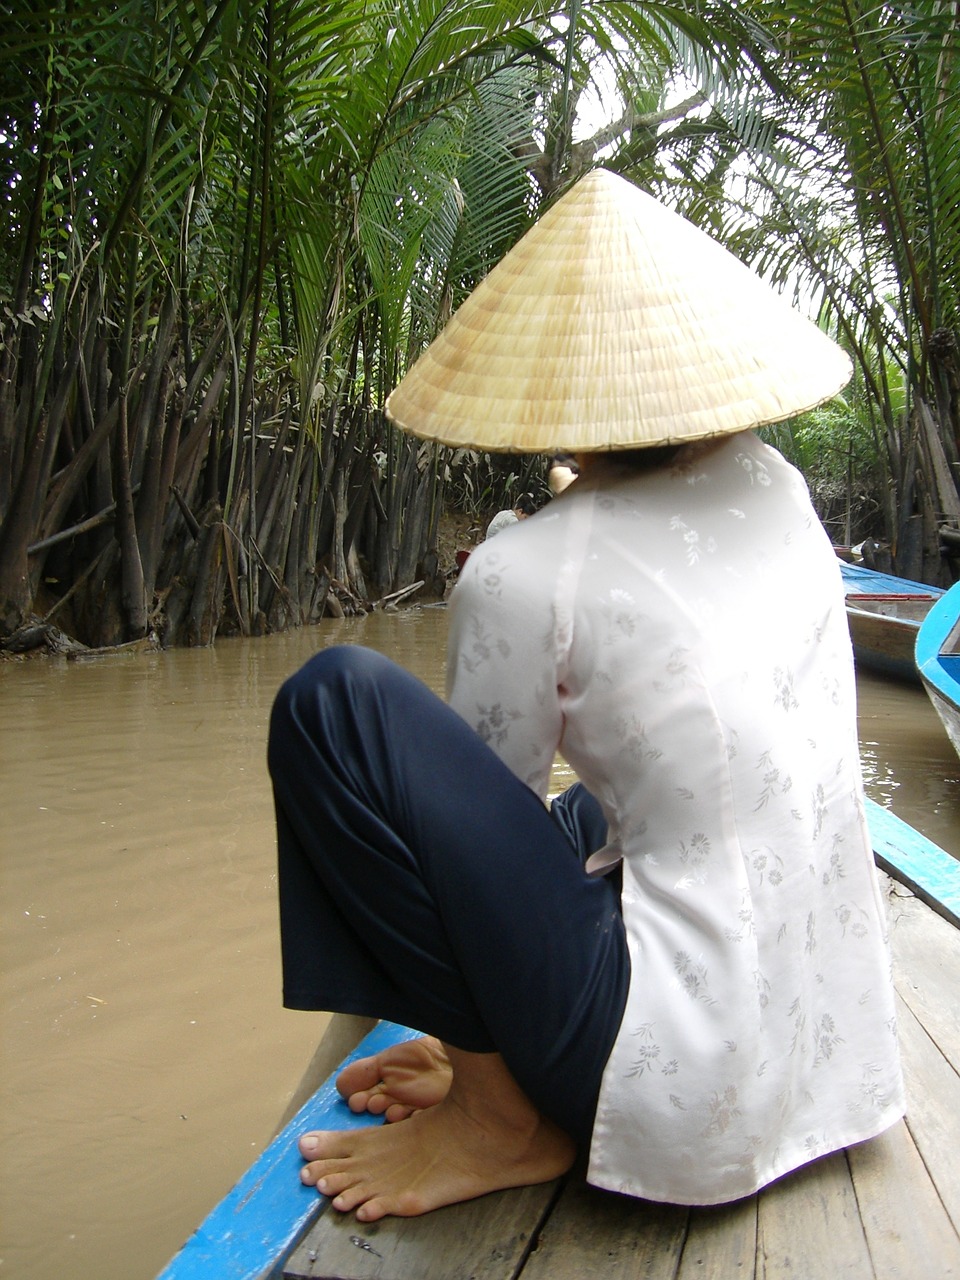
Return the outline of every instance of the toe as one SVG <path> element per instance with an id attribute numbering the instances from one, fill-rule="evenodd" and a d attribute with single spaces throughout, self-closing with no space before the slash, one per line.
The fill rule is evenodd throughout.
<path id="1" fill-rule="evenodd" d="M 370 1191 L 361 1183 L 354 1183 L 345 1187 L 338 1193 L 333 1193 L 331 1201 L 332 1207 L 341 1212 L 348 1212 L 354 1209 L 358 1210 L 357 1216 L 360 1218 L 368 1202 Z M 363 1217 L 363 1221 L 372 1221 L 375 1219 Z M 377 1213 L 376 1217 L 384 1216 Z"/>
<path id="2" fill-rule="evenodd" d="M 318 1151 L 321 1134 L 314 1132 L 309 1132 L 301 1135 L 298 1141 L 298 1148 L 302 1156 L 306 1159 L 314 1158 Z"/>
<path id="3" fill-rule="evenodd" d="M 413 1107 L 398 1103 L 393 1103 L 389 1105 L 384 1113 L 385 1120 L 389 1123 L 397 1123 L 410 1117 L 416 1111 Z"/>
<path id="4" fill-rule="evenodd" d="M 301 1155 L 305 1160 L 311 1161 L 337 1159 L 350 1154 L 350 1130 L 332 1130 L 330 1131 L 312 1131 L 302 1134 L 298 1140 L 298 1148 Z"/>
<path id="5" fill-rule="evenodd" d="M 343 1169 L 330 1169 L 322 1162 L 318 1162 L 312 1166 L 305 1166 L 301 1173 L 301 1178 L 306 1185 L 314 1186 L 319 1193 L 330 1198 L 336 1197 L 348 1189 L 356 1177 Z"/>
<path id="6" fill-rule="evenodd" d="M 345 1098 L 362 1091 L 368 1091 L 374 1088 L 381 1080 L 381 1070 L 376 1056 L 369 1056 L 348 1064 L 340 1073 L 337 1078 L 336 1085 L 339 1093 Z"/>

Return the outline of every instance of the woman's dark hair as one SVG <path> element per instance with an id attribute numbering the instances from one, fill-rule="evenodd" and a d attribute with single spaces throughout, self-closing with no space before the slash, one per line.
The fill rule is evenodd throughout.
<path id="1" fill-rule="evenodd" d="M 520 495 L 513 508 L 526 516 L 530 516 L 536 512 L 538 508 L 534 498 L 528 493 Z"/>
<path id="2" fill-rule="evenodd" d="M 611 456 L 624 463 L 638 470 L 653 469 L 670 464 L 683 447 L 679 443 L 630 449 L 611 451 Z"/>

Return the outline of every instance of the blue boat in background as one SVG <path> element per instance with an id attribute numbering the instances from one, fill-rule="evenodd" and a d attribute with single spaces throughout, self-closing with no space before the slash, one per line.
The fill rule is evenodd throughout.
<path id="1" fill-rule="evenodd" d="M 921 624 L 944 592 L 939 588 L 870 569 L 863 565 L 841 561 L 840 566 L 845 589 L 846 612 L 856 661 L 859 666 L 905 681 L 920 682 L 914 653 Z"/>
<path id="2" fill-rule="evenodd" d="M 920 626 L 915 645 L 915 660 L 920 677 L 954 747 L 960 755 L 960 583 L 953 586 L 934 604 Z"/>

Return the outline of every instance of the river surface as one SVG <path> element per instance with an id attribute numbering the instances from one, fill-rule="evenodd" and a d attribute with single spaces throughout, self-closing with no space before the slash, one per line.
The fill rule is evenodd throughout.
<path id="1" fill-rule="evenodd" d="M 280 1007 L 273 817 L 264 750 L 271 702 L 280 682 L 319 647 L 349 640 L 383 651 L 443 692 L 446 610 L 430 608 L 340 621 L 265 639 L 219 641 L 215 648 L 73 662 L 56 659 L 0 663 L 0 961 L 2 965 L 0 1159 L 0 1279 L 151 1280 L 271 1137 L 323 1031 L 324 1015 L 286 1011 Z M 869 793 L 960 858 L 960 765 L 923 691 L 864 676 L 860 678 L 861 749 Z"/>

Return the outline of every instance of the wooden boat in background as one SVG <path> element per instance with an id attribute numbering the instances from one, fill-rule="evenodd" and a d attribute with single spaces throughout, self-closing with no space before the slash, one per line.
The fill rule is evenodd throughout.
<path id="1" fill-rule="evenodd" d="M 842 561 L 840 567 L 845 589 L 846 610 L 856 662 L 861 666 L 902 680 L 919 681 L 915 657 L 915 648 L 920 625 L 936 602 L 944 593 L 939 588 L 875 571 L 861 565 Z"/>
<path id="2" fill-rule="evenodd" d="M 933 606 L 921 624 L 916 641 L 915 658 L 919 675 L 953 745 L 960 755 L 960 582 L 949 589 Z"/>
<path id="3" fill-rule="evenodd" d="M 707 1275 L 752 1280 L 832 1280 L 841 1275 L 877 1280 L 893 1277 L 960 1275 L 960 1032 L 954 1005 L 960 977 L 960 863 L 882 806 L 867 800 L 868 818 L 874 851 L 888 896 L 899 1026 L 908 1091 L 909 1125 L 903 1120 L 879 1137 L 812 1163 L 745 1199 L 710 1208 L 659 1205 L 590 1188 L 580 1167 L 553 1183 L 498 1192 L 412 1219 L 390 1218 L 368 1225 L 330 1210 L 328 1201 L 300 1183 L 296 1136 L 308 1129 L 377 1124 L 377 1118 L 352 1114 L 333 1087 L 339 1064 L 415 1035 L 406 1028 L 381 1022 L 357 1045 L 364 1019 L 334 1017 L 295 1101 L 307 1101 L 162 1272 L 158 1280 L 459 1280 L 578 1280 L 590 1274 L 649 1280 L 693 1280 Z"/>

